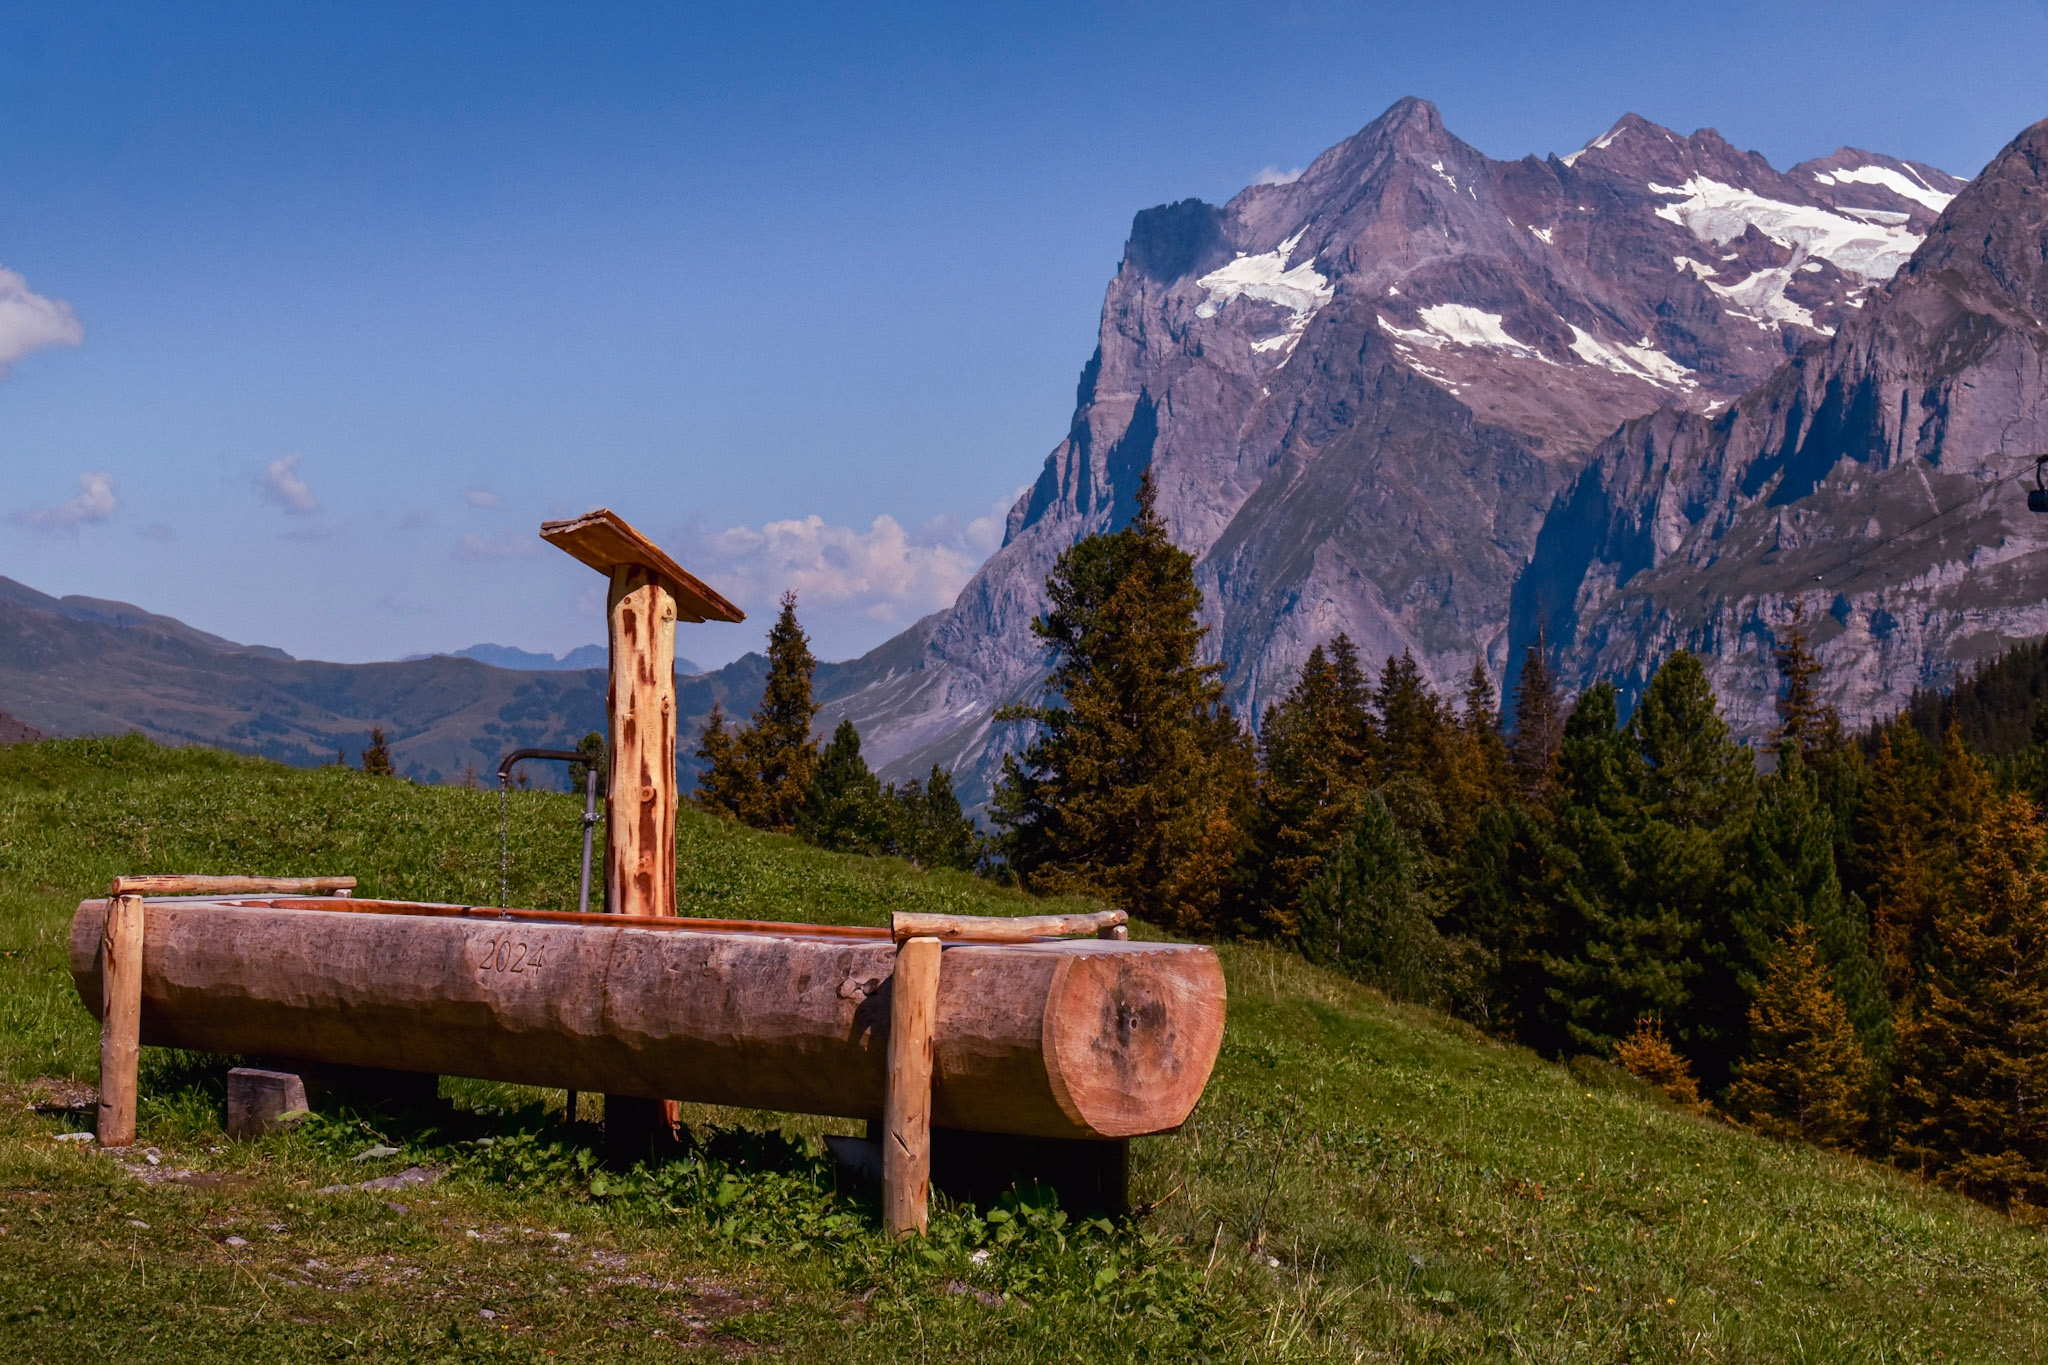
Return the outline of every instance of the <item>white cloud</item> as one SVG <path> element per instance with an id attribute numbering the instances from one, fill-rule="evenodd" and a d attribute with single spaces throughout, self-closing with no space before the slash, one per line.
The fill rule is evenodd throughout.
<path id="1" fill-rule="evenodd" d="M 503 499 L 493 491 L 483 488 L 474 488 L 461 491 L 460 496 L 463 502 L 472 508 L 485 509 L 498 509 L 504 507 Z"/>
<path id="2" fill-rule="evenodd" d="M 11 518 L 18 523 L 46 533 L 76 535 L 79 527 L 108 520 L 118 505 L 112 477 L 104 472 L 87 472 L 79 476 L 80 493 L 56 507 L 36 507 L 21 509 Z"/>
<path id="3" fill-rule="evenodd" d="M 1012 496 L 978 517 L 942 516 L 909 533 L 890 515 L 877 516 L 866 529 L 830 524 L 818 515 L 695 535 L 681 558 L 723 593 L 755 611 L 770 610 L 783 591 L 796 590 L 808 619 L 834 617 L 873 625 L 833 634 L 869 636 L 874 625 L 897 627 L 952 604 L 983 560 L 1001 543 Z"/>
<path id="4" fill-rule="evenodd" d="M 538 554 L 543 543 L 530 529 L 506 533 L 490 539 L 473 532 L 465 532 L 458 537 L 454 551 L 457 558 L 475 561 L 483 561 L 532 557 Z"/>
<path id="5" fill-rule="evenodd" d="M 0 266 L 0 375 L 4 375 L 13 364 L 34 351 L 59 346 L 78 346 L 84 341 L 84 329 L 68 303 L 32 293 L 23 275 Z"/>
<path id="6" fill-rule="evenodd" d="M 318 512 L 320 507 L 316 496 L 298 472 L 303 456 L 293 452 L 270 462 L 259 479 L 259 487 L 266 498 L 290 514 L 305 515 Z"/>
<path id="7" fill-rule="evenodd" d="M 1293 184 L 1303 173 L 1306 167 L 1300 167 L 1284 170 L 1272 165 L 1268 165 L 1260 170 L 1253 179 L 1252 184 L 1260 186 Z"/>

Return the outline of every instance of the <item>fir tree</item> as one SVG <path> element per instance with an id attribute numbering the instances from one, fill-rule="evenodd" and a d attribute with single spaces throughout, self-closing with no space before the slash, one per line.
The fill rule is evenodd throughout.
<path id="1" fill-rule="evenodd" d="M 361 771 L 369 776 L 392 777 L 396 776 L 384 730 L 381 726 L 373 726 L 370 746 L 361 753 Z"/>
<path id="2" fill-rule="evenodd" d="M 596 790 L 600 802 L 606 799 L 608 788 L 608 771 L 607 740 L 601 732 L 591 731 L 578 742 L 577 750 L 584 758 L 567 765 L 571 791 L 579 795 L 585 792 L 588 776 L 594 768 L 597 777 Z"/>
<path id="3" fill-rule="evenodd" d="M 1864 1121 L 1868 1077 L 1865 1052 L 1845 1006 L 1832 986 L 1813 931 L 1805 922 L 1794 922 L 1772 954 L 1762 989 L 1749 1011 L 1751 1052 L 1737 1067 L 1728 1107 L 1750 1124 L 1772 1134 L 1832 1147 L 1851 1146 Z"/>
<path id="4" fill-rule="evenodd" d="M 1679 1017 L 1690 1002 L 1698 924 L 1686 912 L 1691 904 L 1673 904 L 1645 890 L 1636 862 L 1644 836 L 1642 755 L 1619 724 L 1617 696 L 1611 684 L 1599 683 L 1580 696 L 1565 726 L 1557 757 L 1545 881 L 1537 893 L 1544 902 L 1545 933 L 1539 949 L 1547 1005 L 1527 1041 L 1547 1051 L 1584 1050 L 1607 1054 L 1641 1017 Z"/>
<path id="5" fill-rule="evenodd" d="M 1759 967 L 1774 960 L 1785 932 L 1803 924 L 1866 1053 L 1873 1059 L 1890 1055 L 1891 1009 L 1861 902 L 1844 894 L 1836 868 L 1834 815 L 1821 798 L 1819 778 L 1806 765 L 1797 746 L 1785 748 L 1773 773 L 1761 781 L 1758 801 L 1730 887 L 1731 919 L 1740 939 L 1742 956 Z M 1745 967 L 1741 977 L 1751 999 L 1763 983 Z"/>
<path id="6" fill-rule="evenodd" d="M 1894 1154 L 1942 1182 L 1994 1203 L 2048 1204 L 2048 876 L 2043 869 L 2043 826 L 2030 800 L 2013 795 L 1988 800 L 1971 844 L 1960 893 L 1939 907 L 1922 976 L 1916 1015 L 1901 1035 L 1900 1130 Z"/>
<path id="7" fill-rule="evenodd" d="M 1509 799 L 1516 786 L 1510 770 L 1510 755 L 1503 733 L 1497 695 L 1482 658 L 1475 658 L 1467 680 L 1460 726 L 1465 743 L 1469 785 L 1486 801 L 1503 801 Z"/>
<path id="8" fill-rule="evenodd" d="M 743 760 L 736 732 L 730 728 L 721 702 L 715 700 L 700 735 L 695 754 L 701 765 L 697 785 L 691 795 L 692 802 L 701 808 L 740 819 L 740 812 L 758 809 L 760 805 L 758 773 L 750 769 Z"/>
<path id="9" fill-rule="evenodd" d="M 971 870 L 980 861 L 982 839 L 957 798 L 949 771 L 934 763 L 926 780 L 909 779 L 900 786 L 892 785 L 885 793 L 896 802 L 897 851 L 923 867 Z"/>
<path id="10" fill-rule="evenodd" d="M 1430 779 L 1441 772 L 1443 741 L 1452 724 L 1444 707 L 1428 685 L 1411 653 L 1405 650 L 1399 658 L 1389 657 L 1374 696 L 1384 748 L 1383 770 L 1386 777 L 1409 775 Z"/>
<path id="11" fill-rule="evenodd" d="M 1509 764 L 1520 798 L 1526 806 L 1541 807 L 1549 800 L 1552 776 L 1563 734 L 1565 712 L 1543 657 L 1543 645 L 1540 639 L 1527 650 L 1514 694 L 1514 724 L 1509 746 Z"/>
<path id="12" fill-rule="evenodd" d="M 1641 758 L 1636 768 L 1641 826 L 1628 852 L 1634 878 L 1627 922 L 1653 927 L 1637 952 L 1666 951 L 1686 961 L 1692 981 L 1687 1003 L 1662 1011 L 1709 1089 L 1718 1089 L 1743 1049 L 1748 1003 L 1758 985 L 1773 926 L 1753 922 L 1752 909 L 1731 887 L 1731 853 L 1741 848 L 1755 801 L 1756 773 L 1749 751 L 1733 738 L 1697 656 L 1681 649 L 1667 658 L 1650 680 L 1627 728 Z"/>
<path id="13" fill-rule="evenodd" d="M 726 814 L 757 828 L 785 832 L 792 829 L 820 754 L 809 733 L 818 708 L 811 692 L 815 661 L 796 615 L 796 594 L 790 591 L 783 596 L 780 614 L 769 635 L 767 676 L 763 694 L 748 726 L 728 733 L 722 708 L 715 703 L 696 752 L 705 765 L 692 801 L 704 808 Z"/>
<path id="14" fill-rule="evenodd" d="M 1365 796 L 1350 830 L 1341 839 L 1319 875 L 1304 892 L 1300 905 L 1302 951 L 1310 960 L 1335 967 L 1402 999 L 1436 1001 L 1449 985 L 1450 949 L 1434 925 L 1430 900 L 1420 880 L 1415 852 L 1378 792 Z"/>
<path id="15" fill-rule="evenodd" d="M 1194 582 L 1192 557 L 1172 543 L 1156 510 L 1149 470 L 1139 484 L 1136 516 L 1119 531 L 1088 537 L 1062 553 L 1048 582 L 1049 610 L 1031 625 L 1055 659 L 1041 704 L 1004 707 L 997 719 L 1035 724 L 1037 735 L 1023 756 L 1007 755 L 992 805 L 1009 865 L 1030 888 L 1047 891 L 1092 889 L 1132 912 L 1187 933 L 1213 928 L 1229 871 L 1239 858 L 1253 765 L 1249 743 L 1223 703 L 1217 667 L 1198 662 L 1200 593 Z"/>
<path id="16" fill-rule="evenodd" d="M 1360 803 L 1374 780 L 1373 727 L 1358 680 L 1348 680 L 1319 644 L 1313 648 L 1295 684 L 1281 701 L 1268 707 L 1259 735 L 1260 767 L 1253 819 L 1247 904 L 1238 916 L 1240 929 L 1290 940 L 1298 933 L 1300 892 L 1319 874 L 1329 854 L 1355 820 Z M 1340 636 L 1335 647 L 1340 660 L 1351 648 L 1349 639 Z"/>
<path id="17" fill-rule="evenodd" d="M 807 786 L 803 803 L 795 815 L 795 832 L 810 843 L 837 851 L 877 855 L 893 847 L 896 821 L 892 803 L 884 799 L 883 788 L 862 757 L 860 737 L 852 721 L 842 719 L 822 753 Z"/>
<path id="18" fill-rule="evenodd" d="M 1774 659 L 1783 687 L 1776 704 L 1780 722 L 1772 737 L 1773 750 L 1780 753 L 1795 747 L 1809 766 L 1815 766 L 1845 745 L 1841 719 L 1832 704 L 1822 701 L 1817 685 L 1823 668 L 1810 650 L 1804 624 L 1804 603 L 1796 605 L 1781 642 L 1774 647 Z"/>

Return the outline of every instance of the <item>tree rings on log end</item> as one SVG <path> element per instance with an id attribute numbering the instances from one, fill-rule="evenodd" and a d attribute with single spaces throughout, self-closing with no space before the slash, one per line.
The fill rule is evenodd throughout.
<path id="1" fill-rule="evenodd" d="M 1178 951 L 1157 944 L 1148 953 L 1076 952 L 1062 956 L 1043 1017 L 1043 1055 L 1056 1102 L 1081 1130 L 1113 1138 L 1135 1136 L 1181 1125 L 1203 1093 L 1221 1047 L 1227 992 L 1219 960 L 1211 949 L 1192 945 Z"/>

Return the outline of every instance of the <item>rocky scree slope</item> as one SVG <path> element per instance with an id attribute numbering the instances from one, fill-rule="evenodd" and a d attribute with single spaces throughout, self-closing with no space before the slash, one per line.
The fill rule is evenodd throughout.
<path id="1" fill-rule="evenodd" d="M 1706 130 L 1685 138 L 1632 115 L 1572 156 L 1495 162 L 1448 133 L 1431 104 L 1408 98 L 1285 183 L 1254 185 L 1220 208 L 1193 199 L 1139 213 L 1104 304 L 1096 352 L 1082 371 L 1072 425 L 1010 517 L 1005 541 L 952 606 L 834 673 L 823 723 L 850 716 L 888 775 L 918 774 L 935 761 L 957 770 L 969 798 L 985 795 L 1005 739 L 990 730 L 993 708 L 1036 687 L 1046 663 L 1028 629 L 1059 551 L 1129 517 L 1140 473 L 1150 468 L 1175 539 L 1198 556 L 1213 658 L 1222 662 L 1233 706 L 1252 714 L 1284 689 L 1312 645 L 1345 630 L 1374 658 L 1410 649 L 1440 686 L 1454 684 L 1480 655 L 1498 677 L 1507 659 L 1509 596 L 1555 493 L 1577 476 L 1592 448 L 1625 421 L 1659 410 L 1707 418 L 1774 373 L 1790 353 L 1834 335 L 1911 255 L 1962 182 L 1931 167 L 1850 149 L 1782 172 Z"/>
<path id="2" fill-rule="evenodd" d="M 1608 677 L 1637 688 L 1658 659 L 1681 644 L 1703 653 L 1739 724 L 1756 733 L 1771 724 L 1775 683 L 1771 651 L 1795 611 L 1803 612 L 1838 708 L 1857 722 L 1904 705 L 1915 686 L 1934 686 L 2012 640 L 2048 634 L 2048 520 L 2025 509 L 2035 453 L 2048 451 L 2048 120 L 2021 133 L 1942 213 L 1908 263 L 1825 341 L 1813 341 L 1725 413 L 1670 405 L 1619 430 L 1557 499 L 1515 593 L 1512 641 L 1518 647 L 1542 630 L 1573 686 Z"/>

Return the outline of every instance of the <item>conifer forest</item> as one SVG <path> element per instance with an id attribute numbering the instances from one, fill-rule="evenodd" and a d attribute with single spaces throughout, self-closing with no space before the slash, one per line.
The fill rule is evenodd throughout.
<path id="1" fill-rule="evenodd" d="M 850 721 L 822 746 L 810 738 L 812 662 L 791 596 L 770 636 L 771 673 L 759 711 L 738 729 L 716 713 L 701 738 L 699 806 L 841 851 L 898 854 L 926 866 L 972 868 L 1040 894 L 1098 894 L 1172 935 L 1273 942 L 1408 1002 L 1431 1005 L 1553 1058 L 1589 1054 L 1612 1061 L 1684 1106 L 1777 1136 L 1883 1160 L 2002 1208 L 2048 1206 L 2048 701 L 2048 646 L 2021 646 L 1860 735 L 1818 700 L 1818 667 L 1796 612 L 1777 633 L 1778 725 L 1759 747 L 1732 733 L 1698 658 L 1681 650 L 1662 661 L 1631 710 L 1608 683 L 1561 696 L 1538 645 L 1529 649 L 1504 700 L 1477 660 L 1460 695 L 1441 695 L 1409 656 L 1368 661 L 1344 634 L 1316 646 L 1290 688 L 1251 725 L 1223 704 L 1215 665 L 1203 664 L 1193 559 L 1170 541 L 1146 483 L 1129 524 L 1074 545 L 1048 580 L 1049 610 L 1032 625 L 1051 666 L 1040 698 L 996 713 L 1026 738 L 1006 758 L 985 834 L 963 813 L 948 772 L 885 787 L 867 767 Z"/>

